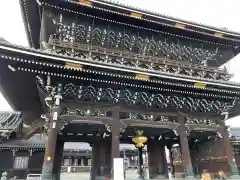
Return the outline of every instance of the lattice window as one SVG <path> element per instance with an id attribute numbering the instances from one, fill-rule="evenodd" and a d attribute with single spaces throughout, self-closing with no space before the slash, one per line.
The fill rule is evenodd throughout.
<path id="1" fill-rule="evenodd" d="M 27 169 L 28 167 L 29 157 L 25 156 L 26 157 L 15 157 L 13 168 L 16 169 Z"/>

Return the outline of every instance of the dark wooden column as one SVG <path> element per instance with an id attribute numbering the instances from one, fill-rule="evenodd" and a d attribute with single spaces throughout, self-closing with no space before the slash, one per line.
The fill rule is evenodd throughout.
<path id="1" fill-rule="evenodd" d="M 197 151 L 194 146 L 191 150 L 190 156 L 191 154 L 191 159 L 193 167 L 193 171 L 196 178 L 197 177 L 201 176 L 201 172 L 199 172 L 199 167 L 197 157 Z M 210 165 L 210 162 L 209 163 Z"/>
<path id="2" fill-rule="evenodd" d="M 164 144 L 161 144 L 157 143 L 157 149 L 156 147 L 157 151 L 156 157 L 157 159 L 158 175 L 162 177 L 164 177 L 166 174 L 166 165 L 167 167 L 166 162 L 167 164 L 165 154 L 165 148 Z"/>
<path id="3" fill-rule="evenodd" d="M 106 175 L 106 159 L 107 153 L 106 155 L 107 149 L 107 143 L 106 141 L 102 139 L 103 140 L 99 140 L 93 143 L 92 144 L 92 158 L 91 175 L 91 179 L 96 180 L 101 179 L 105 179 Z"/>
<path id="4" fill-rule="evenodd" d="M 53 178 L 53 173 L 54 157 L 56 148 L 57 136 L 59 128 L 59 124 L 60 108 L 59 106 L 54 106 L 51 110 L 51 118 L 49 127 L 48 132 L 48 136 L 45 149 L 45 153 L 43 165 L 42 170 L 42 180 L 48 180 Z"/>
<path id="5" fill-rule="evenodd" d="M 112 125 L 112 143 L 111 141 L 112 148 L 111 146 L 112 152 L 112 163 L 114 158 L 120 158 L 120 133 L 119 120 L 120 122 L 119 114 L 119 110 L 117 109 L 116 108 L 113 112 L 113 121 L 114 121 Z"/>
<path id="6" fill-rule="evenodd" d="M 165 147 L 162 141 L 150 141 L 147 146 L 148 153 L 148 157 L 149 175 L 150 179 L 158 178 L 162 177 L 162 178 L 167 175 L 167 164 L 165 154 Z"/>
<path id="7" fill-rule="evenodd" d="M 153 143 L 154 142 L 148 142 L 147 148 L 148 156 L 148 163 L 149 177 L 150 179 L 154 179 L 157 175 L 157 167 L 156 163 L 157 164 L 155 156 L 155 147 Z"/>
<path id="8" fill-rule="evenodd" d="M 109 176 L 111 175 L 112 163 L 111 146 L 112 148 L 111 143 L 113 143 L 109 140 L 107 140 L 105 144 L 105 161 L 106 163 L 105 168 L 105 172 L 106 176 L 110 177 Z"/>
<path id="9" fill-rule="evenodd" d="M 93 142 L 92 145 L 92 157 L 91 172 L 91 180 L 96 180 L 96 178 L 98 175 L 98 170 L 100 166 L 100 145 L 99 147 L 100 142 Z"/>
<path id="10" fill-rule="evenodd" d="M 60 180 L 61 167 L 63 154 L 64 142 L 59 140 L 58 138 L 55 152 L 54 161 L 53 175 L 55 180 Z"/>
<path id="11" fill-rule="evenodd" d="M 91 159 L 92 157 L 91 163 L 90 176 L 90 180 L 94 180 L 95 178 L 96 172 L 95 171 L 96 165 L 95 160 L 96 162 L 96 151 L 95 153 L 96 149 L 95 147 L 92 142 L 91 144 L 90 142 L 90 146 L 92 147 L 92 155 Z"/>
<path id="12" fill-rule="evenodd" d="M 104 140 L 100 140 L 98 146 L 99 150 L 98 152 L 99 160 L 99 164 L 97 176 L 96 180 L 97 179 L 105 179 L 105 174 L 106 156 L 105 158 L 106 154 L 106 142 Z"/>
<path id="13" fill-rule="evenodd" d="M 185 170 L 185 174 L 186 178 L 193 179 L 194 175 L 193 170 L 189 148 L 188 138 L 187 131 L 185 125 L 185 120 L 184 116 L 179 115 L 178 118 L 179 124 L 180 122 L 179 130 L 180 144 L 182 156 L 184 169 Z"/>
<path id="14" fill-rule="evenodd" d="M 235 159 L 233 152 L 232 146 L 231 143 L 229 136 L 229 134 L 224 122 L 221 122 L 222 130 L 221 134 L 222 134 L 224 146 L 227 158 L 227 159 L 230 169 L 231 173 L 230 171 L 232 177 L 230 178 L 235 179 L 240 179 L 239 172 Z"/>
<path id="15" fill-rule="evenodd" d="M 111 161 L 112 167 L 112 177 L 113 175 L 113 162 L 114 158 L 120 158 L 120 127 L 119 123 L 120 119 L 119 109 L 117 107 L 112 113 L 113 118 L 112 129 L 111 127 L 112 134 L 111 139 L 112 137 L 111 142 L 111 153 L 112 157 Z"/>

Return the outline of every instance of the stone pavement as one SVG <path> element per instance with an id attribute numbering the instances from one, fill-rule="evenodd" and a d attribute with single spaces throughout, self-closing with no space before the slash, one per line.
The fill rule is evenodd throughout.
<path id="1" fill-rule="evenodd" d="M 73 173 L 69 173 L 63 172 L 65 173 L 61 173 L 61 180 L 89 180 L 90 173 L 89 172 Z M 133 180 L 137 179 L 137 170 L 128 170 L 126 173 L 126 179 Z"/>
<path id="2" fill-rule="evenodd" d="M 66 172 L 62 173 L 61 174 L 60 180 L 89 180 L 89 178 L 90 174 L 88 173 L 83 172 L 79 173 L 66 173 L 68 172 L 64 173 Z"/>
<path id="3" fill-rule="evenodd" d="M 68 173 L 64 172 L 66 173 L 61 173 L 61 180 L 89 180 L 90 174 L 89 172 L 73 173 Z M 137 174 L 137 170 L 128 170 L 126 173 L 126 180 L 140 180 L 136 177 L 138 177 Z M 163 180 L 168 180 L 166 179 L 160 179 Z M 179 180 L 181 179 L 176 179 Z"/>

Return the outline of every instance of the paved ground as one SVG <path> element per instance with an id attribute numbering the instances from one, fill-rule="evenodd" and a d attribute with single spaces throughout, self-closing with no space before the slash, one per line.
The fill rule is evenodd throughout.
<path id="1" fill-rule="evenodd" d="M 85 180 L 89 180 L 90 173 L 83 172 L 81 173 L 61 173 L 61 180 L 80 180 L 78 179 Z M 133 180 L 138 178 L 135 177 L 137 177 L 137 173 L 136 170 L 128 170 L 126 173 L 126 177 L 128 178 L 125 178 L 130 180 L 133 179 Z"/>
<path id="2" fill-rule="evenodd" d="M 61 173 L 61 177 L 60 180 L 89 180 L 89 175 L 91 174 L 87 173 L 83 172 L 84 173 Z"/>
<path id="3" fill-rule="evenodd" d="M 90 173 L 83 172 L 81 173 L 61 173 L 61 180 L 89 180 Z M 126 173 L 126 180 L 138 180 L 138 178 L 136 170 L 128 170 Z M 160 179 L 163 180 L 168 180 L 166 179 Z"/>

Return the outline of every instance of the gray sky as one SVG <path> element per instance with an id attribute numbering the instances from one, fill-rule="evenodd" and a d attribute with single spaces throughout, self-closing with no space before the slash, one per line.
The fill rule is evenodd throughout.
<path id="1" fill-rule="evenodd" d="M 240 2 L 239 0 L 203 0 L 199 1 L 187 0 L 146 0 L 148 1 L 140 0 L 118 0 L 124 3 L 139 7 L 140 8 L 144 8 L 167 15 L 197 22 L 214 26 L 219 27 L 226 27 L 229 29 L 240 32 L 240 24 L 239 22 L 240 12 L 239 8 Z M 1 26 L 0 31 L 0 36 L 13 43 L 26 46 L 28 45 L 21 16 L 18 0 L 0 0 L 0 22 Z M 240 65 L 240 55 L 235 57 L 228 66 L 228 70 L 234 75 L 233 80 L 240 83 L 240 74 L 238 68 Z M 5 100 L 4 98 L 0 93 L 0 110 L 11 110 L 11 108 Z M 236 122 L 239 120 L 240 122 L 240 116 L 229 121 L 231 126 L 240 126 L 240 123 Z"/>

